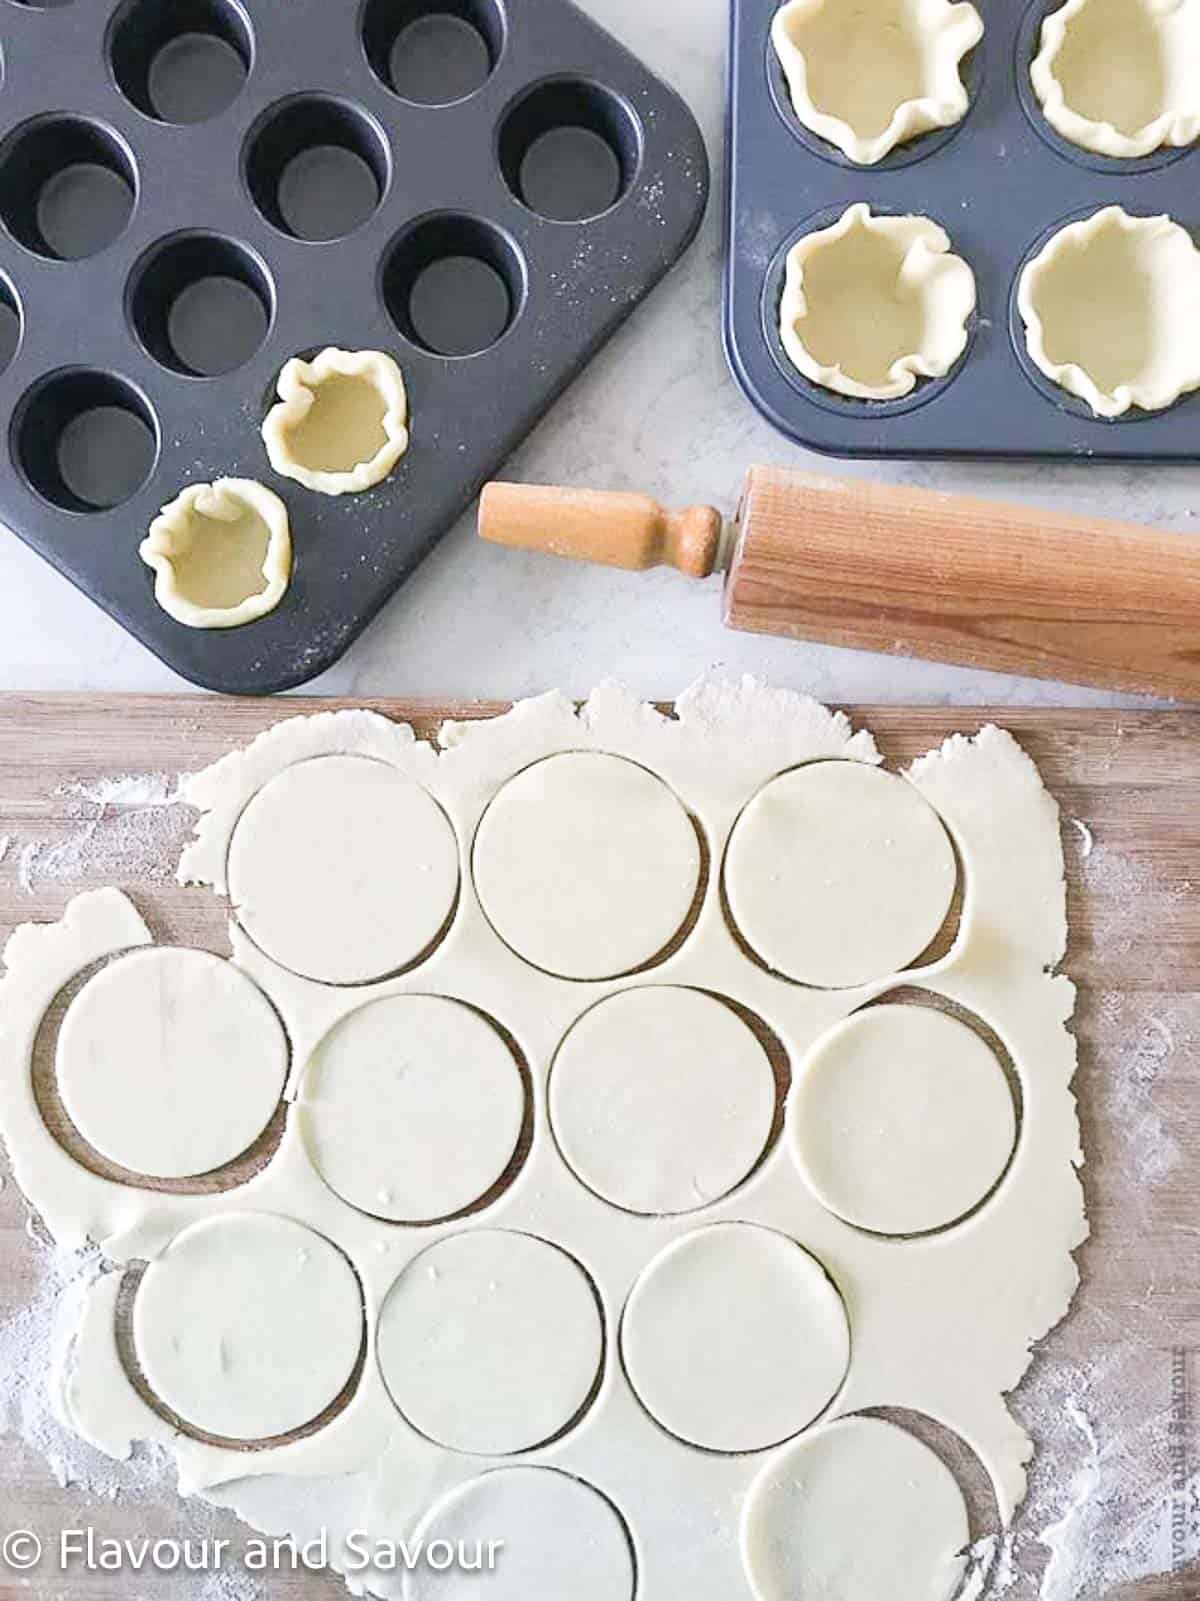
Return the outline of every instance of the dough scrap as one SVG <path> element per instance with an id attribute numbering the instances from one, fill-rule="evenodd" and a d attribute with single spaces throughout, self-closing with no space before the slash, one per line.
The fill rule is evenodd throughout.
<path id="1" fill-rule="evenodd" d="M 951 4 L 949 0 L 862 0 L 852 9 L 842 0 L 791 0 L 775 13 L 771 36 L 788 83 L 794 110 L 801 123 L 859 165 L 876 165 L 899 146 L 927 132 L 961 122 L 970 106 L 961 74 L 961 62 L 984 36 L 984 22 L 972 3 Z"/>
<path id="2" fill-rule="evenodd" d="M 1144 158 L 1160 148 L 1188 146 L 1200 136 L 1200 4 L 1195 0 L 1068 0 L 1042 23 L 1040 47 L 1031 67 L 1031 82 L 1047 121 L 1063 138 L 1084 149 L 1116 159 Z"/>
<path id="3" fill-rule="evenodd" d="M 502 939 L 522 958 L 547 972 L 578 980 L 600 980 L 632 972 L 656 959 L 684 925 L 700 884 L 701 854 L 694 828 L 680 801 L 659 778 L 631 761 L 599 752 L 570 752 L 530 766 L 503 786 L 486 813 L 476 836 L 472 867 L 476 887 L 484 912 Z"/>
<path id="4" fill-rule="evenodd" d="M 1167 216 L 1134 216 L 1112 205 L 1059 230 L 1023 270 L 1017 300 L 1031 360 L 1054 384 L 1085 401 L 1098 416 L 1112 420 L 1136 408 L 1149 412 L 1165 409 L 1200 386 L 1200 325 L 1194 313 L 1200 291 L 1200 253 L 1187 230 Z"/>
<path id="5" fill-rule="evenodd" d="M 1000 1063 L 980 1037 L 963 1022 L 925 1005 L 873 1006 L 845 1020 L 818 1041 L 797 1073 L 788 1106 L 788 1132 L 792 1151 L 807 1182 L 834 1214 L 859 1227 L 888 1235 L 912 1235 L 949 1226 L 971 1211 L 995 1186 L 1010 1160 L 1017 1131 L 1012 1095 Z"/>
<path id="6" fill-rule="evenodd" d="M 584 1015 L 561 1044 L 551 1071 L 549 1105 L 555 1136 L 567 1162 L 585 1184 L 615 1206 L 646 1215 L 676 1214 L 698 1209 L 733 1191 L 756 1165 L 767 1146 L 775 1113 L 775 1079 L 768 1056 L 749 1026 L 728 1006 L 701 991 L 665 986 L 625 991 L 598 1004 Z"/>
<path id="7" fill-rule="evenodd" d="M 155 1395 L 190 1426 L 227 1439 L 246 1441 L 278 1437 L 309 1424 L 337 1399 L 355 1371 L 363 1336 L 362 1297 L 355 1274 L 343 1254 L 314 1231 L 289 1218 L 255 1213 L 228 1213 L 206 1218 L 181 1232 L 147 1268 L 132 1305 L 134 1344 L 141 1369 Z"/>
<path id="8" fill-rule="evenodd" d="M 852 988 L 894 974 L 922 955 L 943 925 L 955 894 L 957 867 L 953 847 L 942 822 L 916 788 L 899 777 L 858 762 L 823 762 L 799 768 L 770 782 L 752 799 L 733 830 L 725 860 L 725 889 L 732 918 L 743 939 L 767 966 L 797 982 L 830 989 Z"/>
<path id="9" fill-rule="evenodd" d="M 409 995 L 374 1001 L 341 1019 L 309 1058 L 297 1104 L 298 1120 L 314 1166 L 337 1195 L 367 1214 L 397 1222 L 426 1223 L 455 1216 L 482 1198 L 503 1175 L 515 1152 L 524 1118 L 525 1093 L 515 1060 L 497 1031 L 472 1008 L 439 996 Z"/>
<path id="10" fill-rule="evenodd" d="M 185 626 L 200 629 L 222 629 L 242 626 L 274 611 L 287 591 L 292 571 L 292 547 L 287 509 L 280 498 L 260 483 L 248 479 L 222 478 L 212 483 L 188 486 L 157 515 L 139 549 L 142 560 L 155 572 L 155 601 L 173 618 Z"/>
<path id="11" fill-rule="evenodd" d="M 68 1007 L 57 1041 L 56 1074 L 61 1099 L 75 1128 L 94 1149 L 129 1172 L 160 1179 L 197 1176 L 223 1167 L 256 1142 L 280 1103 L 288 1068 L 288 1045 L 277 1015 L 263 993 L 231 963 L 201 950 L 159 947 L 122 956 L 93 975 Z"/>
<path id="12" fill-rule="evenodd" d="M 436 802 L 418 785 L 384 763 L 363 757 L 333 755 L 299 763 L 280 774 L 258 792 L 240 817 L 229 848 L 229 890 L 240 924 L 261 949 L 290 971 L 328 984 L 354 984 L 375 980 L 413 964 L 434 941 L 452 913 L 459 884 L 459 856 L 454 831 Z"/>
<path id="13" fill-rule="evenodd" d="M 900 1427 L 873 1417 L 848 1417 L 820 1427 L 783 1449 L 760 1471 L 744 1504 L 741 1528 L 743 1561 L 756 1601 L 894 1601 L 951 1601 L 959 1592 L 970 1535 L 965 1501 L 953 1475 L 934 1452 Z"/>
<path id="14" fill-rule="evenodd" d="M 566 1601 L 634 1601 L 635 1573 L 629 1533 L 611 1502 L 584 1480 L 554 1468 L 520 1466 L 497 1469 L 460 1486 L 433 1508 L 415 1532 L 425 1545 L 441 1540 L 474 1553 L 476 1544 L 503 1539 L 494 1570 L 475 1573 L 456 1568 L 440 1574 L 422 1564 L 404 1578 L 403 1601 Z"/>
<path id="15" fill-rule="evenodd" d="M 850 1358 L 850 1330 L 841 1296 L 819 1263 L 798 1243 L 777 1231 L 733 1221 L 704 1228 L 675 1240 L 648 1266 L 629 1297 L 622 1323 L 622 1350 L 630 1382 L 653 1417 L 679 1439 L 706 1450 L 736 1453 L 762 1450 L 786 1440 L 808 1426 L 829 1405 L 845 1376 Z"/>
<path id="16" fill-rule="evenodd" d="M 479 1456 L 508 1455 L 538 1447 L 562 1432 L 581 1411 L 596 1383 L 604 1355 L 604 1337 L 599 1308 L 587 1277 L 570 1255 L 537 1237 L 510 1231 L 483 1229 L 445 1237 L 412 1260 L 389 1293 L 380 1316 L 378 1334 L 379 1365 L 397 1408 L 424 1436 L 450 1449 Z"/>
<path id="17" fill-rule="evenodd" d="M 969 321 L 976 307 L 975 276 L 966 261 L 952 253 L 949 235 L 926 216 L 875 216 L 867 202 L 852 204 L 834 225 L 803 235 L 789 253 L 780 313 L 780 335 L 789 359 L 804 376 L 824 388 L 853 398 L 879 401 L 900 398 L 914 391 L 919 379 L 947 375 L 966 350 Z"/>
<path id="18" fill-rule="evenodd" d="M 407 397 L 401 369 L 391 357 L 380 351 L 349 352 L 329 346 L 310 362 L 295 356 L 282 368 L 277 387 L 279 400 L 263 422 L 262 433 L 273 470 L 315 492 L 334 496 L 365 491 L 385 480 L 406 452 L 409 442 Z"/>

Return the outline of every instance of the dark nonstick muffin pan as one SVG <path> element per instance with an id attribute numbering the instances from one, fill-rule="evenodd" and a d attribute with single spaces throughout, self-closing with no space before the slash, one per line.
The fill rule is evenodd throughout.
<path id="1" fill-rule="evenodd" d="M 1137 215 L 1168 213 L 1200 241 L 1200 152 L 1167 147 L 1144 159 L 1120 160 L 1095 155 L 1064 140 L 1046 123 L 1028 77 L 1044 20 L 1063 0 L 976 0 L 987 31 L 961 73 L 972 103 L 963 122 L 899 146 L 874 167 L 857 166 L 799 122 L 769 33 L 778 0 L 733 0 L 729 92 L 730 161 L 725 306 L 725 345 L 734 374 L 753 403 L 779 430 L 814 450 L 850 457 L 1099 458 L 1141 462 L 1200 461 L 1200 393 L 1188 396 L 1166 410 L 1106 420 L 1044 376 L 1029 358 L 1015 296 L 1024 265 L 1064 225 L 1114 203 Z M 976 275 L 979 301 L 965 355 L 947 377 L 923 381 L 903 399 L 880 402 L 846 399 L 809 381 L 789 361 L 778 330 L 788 251 L 803 234 L 830 225 L 855 201 L 867 201 L 875 213 L 924 214 L 942 226 Z"/>
<path id="2" fill-rule="evenodd" d="M 575 375 L 688 247 L 705 209 L 709 174 L 701 135 L 685 104 L 614 40 L 565 0 L 123 0 L 0 1 L 0 366 L 0 518 L 186 679 L 230 693 L 268 693 L 306 682 L 338 658 Z M 237 630 L 189 630 L 161 611 L 137 548 L 157 510 L 188 484 L 228 475 L 260 479 L 284 498 L 290 514 L 297 561 L 289 591 L 274 614 Z M 401 365 L 410 397 L 412 443 L 400 466 L 374 491 L 333 499 L 273 474 L 258 431 L 285 361 L 329 345 L 388 351 Z"/>

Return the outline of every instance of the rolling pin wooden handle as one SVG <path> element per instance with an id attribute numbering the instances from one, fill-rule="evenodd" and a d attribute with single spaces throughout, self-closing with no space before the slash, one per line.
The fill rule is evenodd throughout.
<path id="1" fill-rule="evenodd" d="M 717 509 L 703 505 L 672 513 L 648 496 L 497 482 L 486 486 L 480 504 L 479 533 L 484 539 L 509 547 L 538 550 L 595 563 L 635 570 L 672 566 L 691 577 L 706 578 L 719 568 L 724 521 Z"/>

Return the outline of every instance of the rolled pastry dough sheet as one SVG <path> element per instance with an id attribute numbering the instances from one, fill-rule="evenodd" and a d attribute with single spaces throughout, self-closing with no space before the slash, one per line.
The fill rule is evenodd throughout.
<path id="1" fill-rule="evenodd" d="M 145 1378 L 159 1400 L 195 1429 L 236 1441 L 268 1439 L 301 1428 L 316 1419 L 339 1396 L 354 1372 L 363 1339 L 362 1295 L 354 1272 L 341 1252 L 307 1226 L 281 1216 L 247 1212 L 216 1215 L 185 1228 L 147 1268 L 133 1302 L 134 1347 Z"/>
<path id="2" fill-rule="evenodd" d="M 423 1564 L 404 1577 L 403 1601 L 571 1601 L 634 1601 L 635 1573 L 631 1541 L 621 1517 L 609 1501 L 583 1479 L 540 1465 L 499 1468 L 461 1485 L 432 1510 L 417 1528 L 415 1537 L 426 1544 L 442 1540 L 474 1550 L 475 1544 L 503 1540 L 493 1571 L 471 1572 L 454 1569 L 439 1574 Z"/>
<path id="3" fill-rule="evenodd" d="M 303 761 L 278 774 L 249 802 L 234 831 L 228 858 L 229 891 L 241 926 L 265 954 L 295 974 L 329 984 L 354 984 L 379 979 L 411 965 L 435 940 L 453 911 L 459 886 L 459 856 L 454 830 L 437 804 L 419 785 L 383 762 L 356 756 L 336 755 Z"/>
<path id="4" fill-rule="evenodd" d="M 848 1417 L 820 1427 L 775 1455 L 753 1483 L 743 1509 L 741 1534 L 743 1562 L 757 1601 L 921 1601 L 949 1601 L 957 1595 L 965 1564 L 960 1556 L 970 1539 L 967 1510 L 954 1476 L 931 1449 L 901 1428 L 873 1417 Z"/>
<path id="5" fill-rule="evenodd" d="M 297 1107 L 301 1128 L 313 1164 L 335 1193 L 363 1212 L 393 1221 L 419 1223 L 452 1217 L 482 1198 L 503 1175 L 514 1155 L 525 1114 L 525 1090 L 516 1061 L 502 1038 L 482 1016 L 463 1003 L 436 996 L 409 995 L 374 1001 L 341 1020 L 318 1046 L 306 1070 Z"/>
<path id="6" fill-rule="evenodd" d="M 288 1066 L 288 1046 L 278 1015 L 259 988 L 231 963 L 204 951 L 157 947 L 119 957 L 93 976 L 68 1007 L 57 1042 L 56 1070 L 59 1093 L 72 1124 L 97 1152 L 130 1172 L 162 1180 L 194 1176 L 220 1168 L 249 1148 L 267 1125 L 281 1100 Z"/>
<path id="7" fill-rule="evenodd" d="M 729 1006 L 700 991 L 673 986 L 649 986 L 610 997 L 589 1010 L 569 1032 L 556 1056 L 550 1079 L 550 1114 L 560 1151 L 578 1177 L 604 1199 L 629 1211 L 647 1214 L 683 1214 L 728 1194 L 751 1172 L 763 1154 L 772 1130 L 776 1099 L 774 1074 L 767 1054 L 752 1030 Z"/>
<path id="8" fill-rule="evenodd" d="M 378 1363 L 396 1407 L 420 1433 L 441 1445 L 474 1455 L 497 1456 L 531 1449 L 555 1437 L 577 1417 L 596 1385 L 605 1353 L 600 1307 L 589 1279 L 572 1257 L 538 1237 L 496 1229 L 451 1234 L 412 1260 L 390 1291 L 379 1318 Z"/>
<path id="9" fill-rule="evenodd" d="M 1008 1165 L 1016 1137 L 1016 1111 L 1002 1065 L 984 1040 L 963 1022 L 925 1005 L 882 1005 L 866 1009 L 838 1025 L 817 1043 L 796 1076 L 788 1107 L 789 1140 L 801 1172 L 824 1205 L 847 1222 L 882 1234 L 909 1235 L 946 1227 L 961 1218 L 989 1194 Z"/>
<path id="10" fill-rule="evenodd" d="M 599 980 L 635 971 L 662 953 L 685 924 L 700 883 L 701 855 L 695 829 L 685 809 L 664 782 L 634 762 L 597 751 L 559 754 L 529 766 L 504 786 L 485 814 L 476 837 L 472 868 L 483 911 L 501 938 L 521 957 L 547 972 L 577 980 Z"/>
<path id="11" fill-rule="evenodd" d="M 734 923 L 749 946 L 769 968 L 801 983 L 831 989 L 854 987 L 898 973 L 927 949 L 947 918 L 956 888 L 957 868 L 953 847 L 941 820 L 910 782 L 876 768 L 848 761 L 825 761 L 798 768 L 771 781 L 750 802 L 735 826 L 726 855 L 724 887 Z"/>
<path id="12" fill-rule="evenodd" d="M 663 1427 L 683 1441 L 711 1451 L 736 1453 L 762 1450 L 792 1437 L 810 1424 L 832 1400 L 847 1373 L 851 1334 L 841 1296 L 819 1263 L 790 1237 L 759 1225 L 730 1223 L 701 1228 L 674 1241 L 651 1262 L 628 1297 L 620 1337 L 627 1374 L 644 1407 Z"/>

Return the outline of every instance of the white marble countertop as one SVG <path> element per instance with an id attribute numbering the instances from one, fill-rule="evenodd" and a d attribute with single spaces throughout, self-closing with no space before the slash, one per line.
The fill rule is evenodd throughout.
<path id="1" fill-rule="evenodd" d="M 867 701 L 1086 705 L 1123 703 L 1087 690 L 728 632 L 719 622 L 718 580 L 697 585 L 675 574 L 625 575 L 485 547 L 466 518 L 340 663 L 311 686 L 316 693 L 445 697 L 516 697 L 558 685 L 577 695 L 614 674 L 646 696 L 669 697 L 704 670 L 748 671 L 836 703 Z M 727 373 L 720 340 L 721 207 L 724 75 L 728 0 L 584 0 L 585 7 L 683 92 L 701 120 L 714 164 L 714 194 L 702 236 L 690 255 L 563 398 L 505 471 L 508 477 L 647 491 L 673 504 L 708 500 L 732 509 L 745 468 L 753 462 L 800 465 L 815 459 L 777 435 L 753 410 Z M 0 689 L 173 691 L 187 686 L 15 538 L 0 539 Z M 1200 482 L 1198 470 L 1125 468 L 1089 463 L 1055 467 L 952 465 L 836 466 L 839 470 L 1188 529 Z"/>

